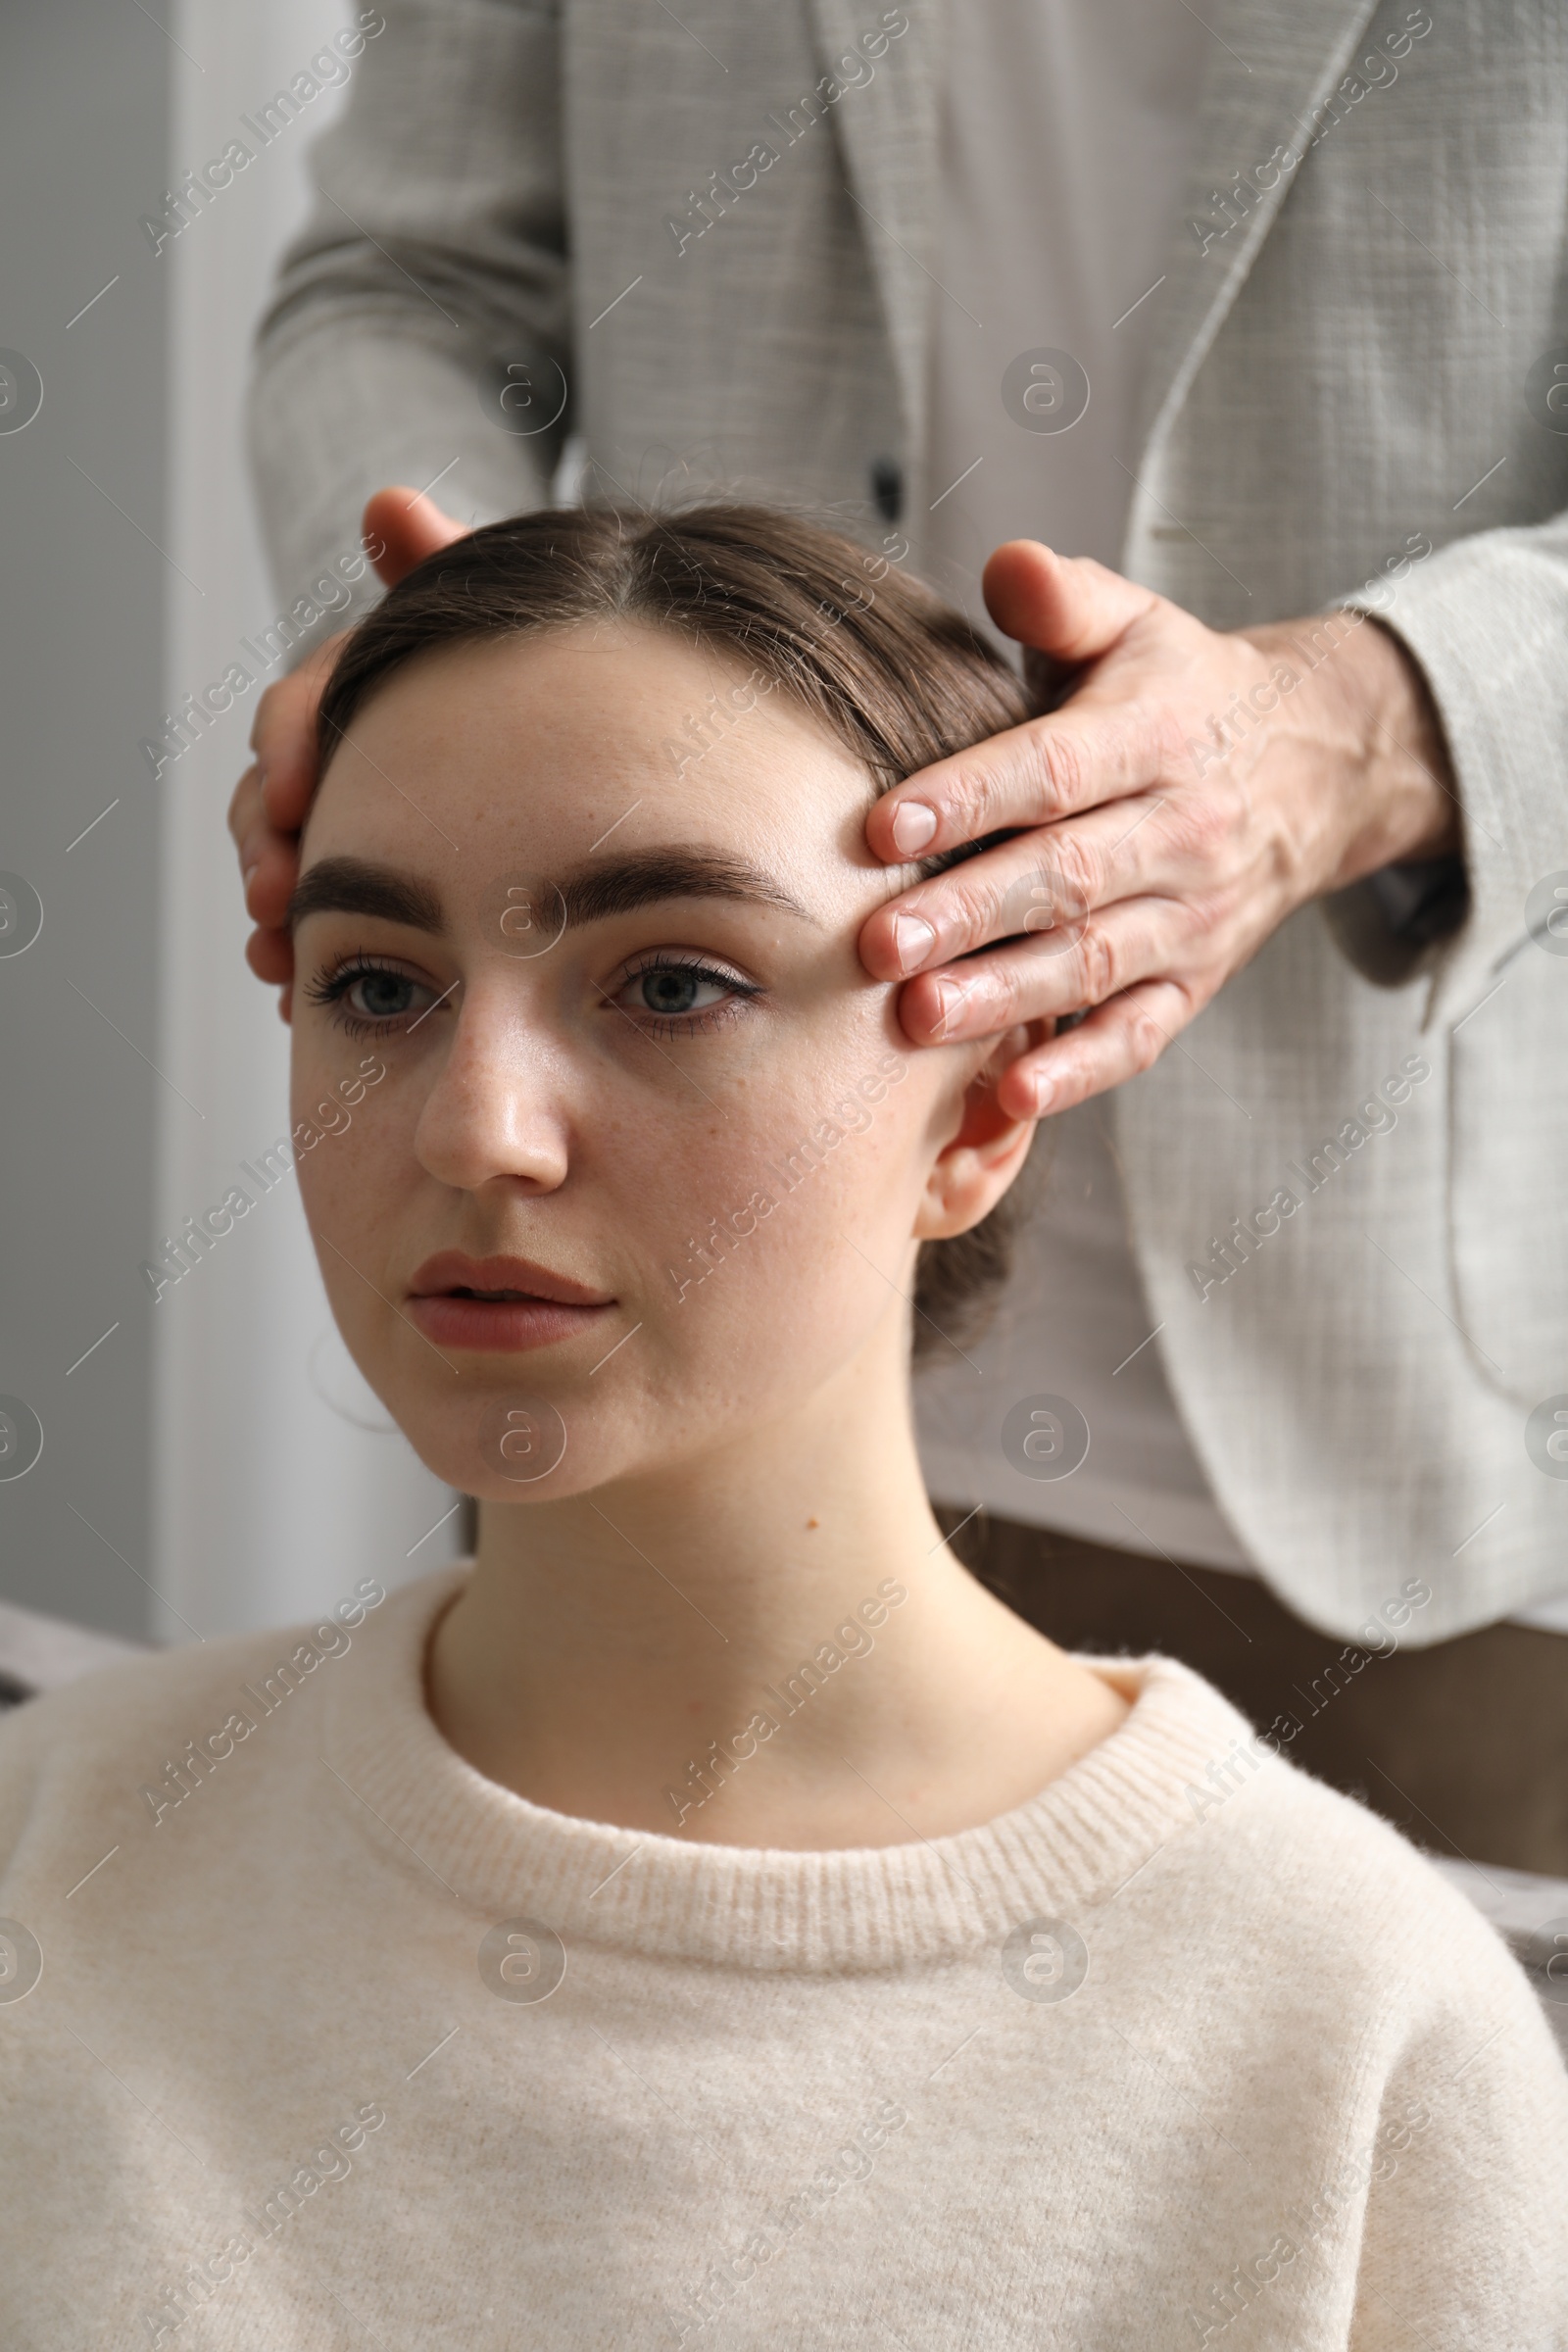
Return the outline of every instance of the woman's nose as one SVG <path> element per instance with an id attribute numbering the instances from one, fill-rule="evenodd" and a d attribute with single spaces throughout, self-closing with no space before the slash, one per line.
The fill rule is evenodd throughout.
<path id="1" fill-rule="evenodd" d="M 416 1127 L 416 1150 L 420 1162 L 438 1181 L 461 1190 L 473 1191 L 499 1178 L 514 1178 L 533 1192 L 553 1191 L 564 1181 L 568 1162 L 567 1076 L 561 1044 L 539 1019 L 503 995 L 479 983 L 463 989 L 448 1050 L 437 1067 Z"/>

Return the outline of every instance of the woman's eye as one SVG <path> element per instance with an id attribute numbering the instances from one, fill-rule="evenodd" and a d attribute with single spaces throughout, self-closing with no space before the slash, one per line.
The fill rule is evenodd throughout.
<path id="1" fill-rule="evenodd" d="M 739 1010 L 741 1003 L 760 992 L 734 975 L 699 962 L 668 962 L 652 963 L 625 980 L 612 1002 L 626 1013 L 673 1033 L 681 1028 L 698 1029 Z"/>
<path id="2" fill-rule="evenodd" d="M 422 983 L 391 967 L 357 961 L 324 972 L 307 987 L 308 998 L 327 1010 L 338 1024 L 354 1032 L 386 1029 L 431 1009 L 432 991 Z"/>
<path id="3" fill-rule="evenodd" d="M 386 1021 L 398 1019 L 413 1010 L 416 998 L 422 993 L 413 979 L 389 970 L 372 970 L 361 973 L 346 991 L 342 1000 L 351 1010 L 370 1019 Z"/>
<path id="4" fill-rule="evenodd" d="M 662 1016 L 679 1015 L 711 1008 L 732 993 L 727 984 L 691 968 L 656 967 L 639 974 L 629 985 L 629 992 L 640 1007 Z"/>

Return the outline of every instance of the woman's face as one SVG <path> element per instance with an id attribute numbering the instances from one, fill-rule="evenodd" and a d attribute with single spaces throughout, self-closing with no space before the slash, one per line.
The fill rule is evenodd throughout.
<path id="1" fill-rule="evenodd" d="M 432 1470 L 455 1486 L 496 1499 L 558 1498 L 629 1474 L 669 1468 L 792 1411 L 900 1329 L 918 1236 L 944 1226 L 929 1180 L 961 1124 L 974 1049 L 906 1050 L 888 986 L 866 978 L 855 946 L 864 916 L 907 878 L 873 861 L 860 831 L 871 783 L 836 741 L 760 676 L 649 627 L 585 625 L 424 656 L 373 696 L 334 757 L 309 820 L 296 933 L 292 1100 L 302 1193 L 334 1314 L 356 1361 Z"/>

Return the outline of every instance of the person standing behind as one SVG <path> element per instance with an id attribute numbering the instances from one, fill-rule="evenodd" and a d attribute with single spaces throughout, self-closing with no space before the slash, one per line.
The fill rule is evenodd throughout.
<path id="1" fill-rule="evenodd" d="M 1299 1756 L 1443 1841 L 1526 1867 L 1568 1869 L 1568 1644 L 1540 1626 L 1500 1622 L 1562 1585 L 1567 1498 L 1546 1446 L 1568 1322 L 1568 1252 L 1553 1179 L 1568 1129 L 1560 1053 L 1563 965 L 1531 906 L 1564 866 L 1565 443 L 1550 406 L 1559 249 L 1549 158 L 1564 128 L 1563 26 L 1544 9 L 1514 30 L 1406 6 L 1293 12 L 1246 0 L 1180 21 L 1126 0 L 1007 8 L 646 12 L 586 0 L 559 12 L 396 7 L 317 164 L 323 195 L 264 321 L 251 428 L 261 502 L 280 589 L 304 591 L 388 481 L 438 490 L 456 523 L 408 491 L 377 503 L 389 575 L 466 523 L 544 502 L 571 426 L 596 496 L 658 500 L 711 487 L 819 507 L 864 538 L 867 596 L 883 564 L 911 564 L 978 613 L 980 566 L 997 628 L 1029 647 L 1049 716 L 880 803 L 868 837 L 891 859 L 1043 822 L 872 917 L 861 950 L 876 977 L 906 975 L 903 1023 L 915 1044 L 1088 1009 L 1004 1078 L 1003 1100 L 1050 1112 L 1051 1178 L 998 1329 L 927 1387 L 927 1468 L 958 1517 L 986 1506 L 985 1572 L 1059 1639 L 1164 1641 L 1266 1721 L 1290 1709 Z M 308 662 L 267 702 L 234 815 L 265 978 L 287 977 L 277 932 L 310 768 Z M 1024 930 L 1044 889 L 1053 928 L 952 975 L 953 956 Z M 1473 138 L 1477 109 L 1530 134 L 1494 152 Z M 1454 1740 L 1449 1690 L 1464 1671 L 1467 1736 Z"/>

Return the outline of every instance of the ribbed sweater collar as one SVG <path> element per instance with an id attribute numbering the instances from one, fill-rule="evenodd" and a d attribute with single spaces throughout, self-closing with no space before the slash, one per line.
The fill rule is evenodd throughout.
<path id="1" fill-rule="evenodd" d="M 322 1752 L 338 1778 L 335 1795 L 388 1858 L 490 1919 L 531 1918 L 571 1941 L 633 1949 L 646 1956 L 781 1973 L 874 1971 L 955 1960 L 992 1944 L 1024 1919 L 1071 1918 L 1118 1891 L 1163 1847 L 1193 1833 L 1198 1818 L 1186 1791 L 1249 1734 L 1247 1722 L 1201 1678 L 1170 1658 L 1083 1659 L 1095 1671 L 1112 1671 L 1134 1700 L 1121 1726 L 1031 1800 L 984 1825 L 956 1835 L 885 1847 L 808 1852 L 707 1844 L 577 1819 L 534 1804 L 477 1774 L 441 1737 L 424 1704 L 423 1662 L 433 1625 L 470 1571 L 461 1563 L 399 1590 L 366 1625 L 335 1676 L 327 1703 Z"/>

